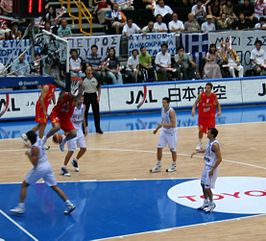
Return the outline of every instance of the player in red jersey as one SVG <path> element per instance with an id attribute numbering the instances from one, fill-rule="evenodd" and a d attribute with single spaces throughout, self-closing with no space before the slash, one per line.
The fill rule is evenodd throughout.
<path id="1" fill-rule="evenodd" d="M 198 107 L 198 125 L 199 131 L 198 135 L 199 141 L 196 147 L 196 151 L 202 151 L 202 140 L 204 132 L 206 134 L 209 128 L 215 128 L 216 107 L 218 111 L 217 115 L 220 116 L 221 114 L 221 107 L 216 94 L 211 92 L 213 91 L 212 90 L 213 86 L 211 82 L 207 83 L 205 87 L 205 91 L 200 94 L 194 104 L 192 108 L 192 116 L 194 116 L 196 111 L 196 107 Z"/>
<path id="2" fill-rule="evenodd" d="M 45 84 L 47 85 L 43 85 L 42 90 L 37 102 L 36 101 L 35 118 L 35 123 L 39 123 L 31 129 L 35 132 L 39 131 L 39 138 L 43 138 L 45 129 L 48 121 L 48 113 L 47 113 L 49 105 L 50 105 L 51 101 L 55 104 L 55 92 L 56 86 L 52 84 Z M 27 138 L 26 134 L 22 134 L 22 138 L 25 144 L 27 144 Z"/>
<path id="3" fill-rule="evenodd" d="M 76 97 L 78 98 L 79 94 L 81 93 L 80 88 L 80 84 L 81 83 L 77 82 L 72 84 L 71 88 L 71 92 L 61 92 L 57 102 L 52 111 L 50 117 L 53 127 L 49 131 L 46 136 L 43 137 L 44 144 L 48 138 L 55 134 L 58 130 L 62 129 L 65 133 L 66 136 L 64 137 L 62 141 L 59 145 L 61 151 L 64 151 L 64 146 L 66 142 L 67 141 L 75 137 L 76 137 L 77 133 L 75 128 L 72 122 L 71 123 L 71 118 L 73 114 L 75 106 Z"/>

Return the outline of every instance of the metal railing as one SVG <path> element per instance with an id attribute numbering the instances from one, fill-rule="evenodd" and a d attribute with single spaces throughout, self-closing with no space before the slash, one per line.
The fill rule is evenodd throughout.
<path id="1" fill-rule="evenodd" d="M 73 15 L 71 7 L 71 0 L 60 0 L 62 6 L 66 5 L 67 7 L 67 11 L 72 20 L 72 25 L 74 25 L 76 20 L 77 22 L 78 20 L 78 24 L 80 32 L 87 36 L 93 35 L 92 34 L 92 15 L 89 10 L 81 0 L 72 0 L 73 3 L 77 6 L 78 10 L 78 16 L 74 15 Z M 89 24 L 90 28 L 89 31 L 87 31 L 83 28 L 83 24 L 82 20 L 84 16 L 85 18 Z"/>

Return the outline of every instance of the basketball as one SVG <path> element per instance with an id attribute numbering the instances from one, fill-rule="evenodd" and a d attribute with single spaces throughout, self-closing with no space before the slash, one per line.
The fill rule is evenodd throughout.
<path id="1" fill-rule="evenodd" d="M 53 142 L 57 144 L 61 143 L 63 139 L 63 136 L 60 134 L 57 133 L 53 135 Z"/>

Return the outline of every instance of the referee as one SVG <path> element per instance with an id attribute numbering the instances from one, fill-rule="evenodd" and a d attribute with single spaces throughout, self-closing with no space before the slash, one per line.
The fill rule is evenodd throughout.
<path id="1" fill-rule="evenodd" d="M 85 107 L 86 105 L 84 116 L 85 114 L 85 121 L 86 125 L 85 128 L 89 127 L 88 126 L 88 114 L 90 106 L 91 104 L 94 117 L 94 121 L 95 125 L 96 133 L 100 134 L 104 134 L 100 127 L 100 120 L 99 105 L 101 93 L 101 87 L 97 80 L 93 75 L 93 70 L 91 66 L 86 67 L 86 78 L 85 78 L 83 83 L 84 89 L 84 101 Z"/>

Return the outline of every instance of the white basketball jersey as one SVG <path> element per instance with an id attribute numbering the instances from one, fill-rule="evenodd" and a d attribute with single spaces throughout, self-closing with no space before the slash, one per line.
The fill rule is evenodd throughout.
<path id="1" fill-rule="evenodd" d="M 171 107 L 170 106 L 167 110 L 164 108 L 162 108 L 161 112 L 162 124 L 171 124 L 170 113 L 172 110 L 174 113 L 174 109 Z M 162 127 L 162 129 L 165 133 L 174 134 L 172 133 L 176 132 L 176 128 L 175 127 L 173 128 L 166 128 Z"/>
<path id="2" fill-rule="evenodd" d="M 217 159 L 216 155 L 212 149 L 213 146 L 216 142 L 219 146 L 220 145 L 218 141 L 216 140 L 215 140 L 212 142 L 209 141 L 206 146 L 206 149 L 204 157 L 206 167 L 207 166 L 213 167 L 215 164 Z"/>
<path id="3" fill-rule="evenodd" d="M 31 146 L 36 147 L 40 148 L 39 149 L 39 157 L 37 166 L 40 166 L 38 165 L 43 164 L 48 163 L 48 159 L 46 153 L 45 148 L 43 144 L 43 140 L 37 137 L 37 139 L 36 143 Z"/>
<path id="4" fill-rule="evenodd" d="M 82 128 L 82 126 L 84 119 L 84 115 L 85 107 L 82 103 L 81 107 L 78 108 L 77 105 L 74 109 L 73 116 L 72 114 L 71 120 L 74 126 L 77 130 Z"/>

